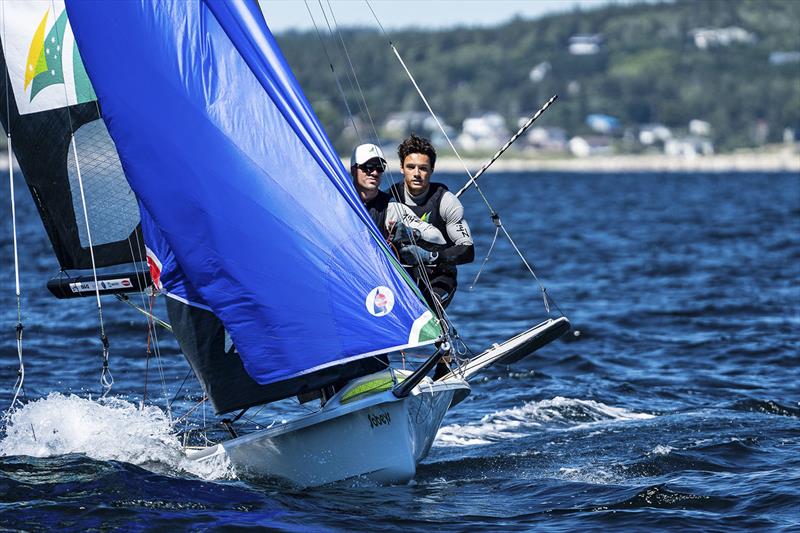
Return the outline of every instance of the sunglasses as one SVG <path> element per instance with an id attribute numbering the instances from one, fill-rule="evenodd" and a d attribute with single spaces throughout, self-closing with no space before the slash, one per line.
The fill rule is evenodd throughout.
<path id="1" fill-rule="evenodd" d="M 359 165 L 359 168 L 366 173 L 369 174 L 376 170 L 381 173 L 385 171 L 386 165 L 381 161 L 376 162 L 368 162 L 364 164 Z"/>

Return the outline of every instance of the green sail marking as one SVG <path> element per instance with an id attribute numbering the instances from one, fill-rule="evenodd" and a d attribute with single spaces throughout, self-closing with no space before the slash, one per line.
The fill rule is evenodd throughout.
<path id="1" fill-rule="evenodd" d="M 31 84 L 31 92 L 30 101 L 32 101 L 39 92 L 49 86 L 57 84 L 63 84 L 64 80 L 62 64 L 63 39 L 67 21 L 67 14 L 65 9 L 46 36 L 43 45 L 42 53 L 37 60 L 37 71 L 42 65 L 42 60 L 46 61 L 46 69 L 34 77 Z"/>
<path id="2" fill-rule="evenodd" d="M 426 323 L 421 330 L 419 336 L 419 342 L 423 342 L 432 340 L 436 339 L 440 337 L 442 333 L 442 329 L 439 325 L 439 321 L 435 318 L 430 318 Z"/>
<path id="3" fill-rule="evenodd" d="M 75 87 L 76 99 L 77 103 L 83 103 L 96 100 L 97 98 L 87 74 L 78 49 L 77 43 L 73 43 L 73 67 Z"/>

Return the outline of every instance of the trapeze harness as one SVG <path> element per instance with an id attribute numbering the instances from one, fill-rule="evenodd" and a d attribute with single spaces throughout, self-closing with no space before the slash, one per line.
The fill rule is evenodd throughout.
<path id="1" fill-rule="evenodd" d="M 439 251 L 441 262 L 433 266 L 415 266 L 407 268 L 408 273 L 417 284 L 431 307 L 435 307 L 432 300 L 432 292 L 445 308 L 449 305 L 457 288 L 457 269 L 454 263 L 471 261 L 474 253 L 471 245 L 456 245 L 448 234 L 446 220 L 442 217 L 440 208 L 443 196 L 449 190 L 443 183 L 431 183 L 427 195 L 422 203 L 404 201 L 406 197 L 406 193 L 402 185 L 394 185 L 390 190 L 392 196 L 405 205 L 422 220 L 436 227 L 446 239 L 446 245 L 432 245 L 423 241 L 416 243 L 423 248 L 433 251 Z M 425 268 L 430 284 L 430 290 L 426 284 L 421 268 Z"/>
<path id="2" fill-rule="evenodd" d="M 387 212 L 391 197 L 389 194 L 379 190 L 376 196 L 364 204 L 367 211 L 370 216 L 380 231 L 384 238 L 388 238 L 388 232 L 386 229 L 386 222 Z"/>

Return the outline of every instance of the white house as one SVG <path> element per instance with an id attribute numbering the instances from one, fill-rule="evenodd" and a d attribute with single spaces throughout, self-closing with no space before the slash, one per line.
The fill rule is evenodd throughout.
<path id="1" fill-rule="evenodd" d="M 539 150 L 548 151 L 565 151 L 567 148 L 567 136 L 566 132 L 563 128 L 555 127 L 534 127 L 529 130 L 525 137 L 528 145 Z M 521 118 L 519 122 L 520 127 L 529 119 Z"/>
<path id="2" fill-rule="evenodd" d="M 471 117 L 464 120 L 462 126 L 462 132 L 457 139 L 458 144 L 464 149 L 471 150 L 496 149 L 500 147 L 508 140 L 510 136 L 503 117 L 496 113 L 487 113 L 478 117 Z"/>
<path id="3" fill-rule="evenodd" d="M 586 157 L 596 155 L 603 155 L 612 153 L 611 141 L 608 137 L 596 136 L 591 136 L 585 137 L 577 136 L 569 139 L 569 148 L 571 153 L 577 157 Z"/>
<path id="4" fill-rule="evenodd" d="M 654 144 L 657 142 L 664 142 L 672 137 L 672 133 L 671 130 L 662 124 L 655 123 L 653 124 L 646 124 L 641 126 L 639 130 L 639 141 L 642 145 L 649 146 Z"/>
<path id="5" fill-rule="evenodd" d="M 698 28 L 691 30 L 690 34 L 693 38 L 696 47 L 703 50 L 717 46 L 728 46 L 735 43 L 749 44 L 756 41 L 755 35 L 742 28 L 734 26 L 723 28 Z"/>
<path id="6" fill-rule="evenodd" d="M 601 49 L 603 38 L 601 34 L 578 34 L 571 37 L 570 36 L 568 49 L 570 54 L 575 55 L 593 55 L 598 53 Z"/>
<path id="7" fill-rule="evenodd" d="M 694 119 L 689 122 L 689 130 L 690 134 L 695 136 L 706 137 L 710 136 L 711 132 L 711 126 L 708 122 L 698 119 Z"/>
<path id="8" fill-rule="evenodd" d="M 714 152 L 713 144 L 709 139 L 698 137 L 686 137 L 671 139 L 665 142 L 664 151 L 665 155 L 678 156 L 688 158 L 692 158 L 703 155 L 712 155 Z"/>

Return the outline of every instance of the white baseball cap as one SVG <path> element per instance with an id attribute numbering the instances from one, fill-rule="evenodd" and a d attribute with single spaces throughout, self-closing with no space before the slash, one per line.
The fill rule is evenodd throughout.
<path id="1" fill-rule="evenodd" d="M 350 161 L 350 167 L 363 164 L 372 159 L 377 158 L 383 161 L 384 165 L 387 164 L 382 150 L 377 145 L 368 143 L 366 144 L 362 144 L 358 146 L 353 150 Z"/>

